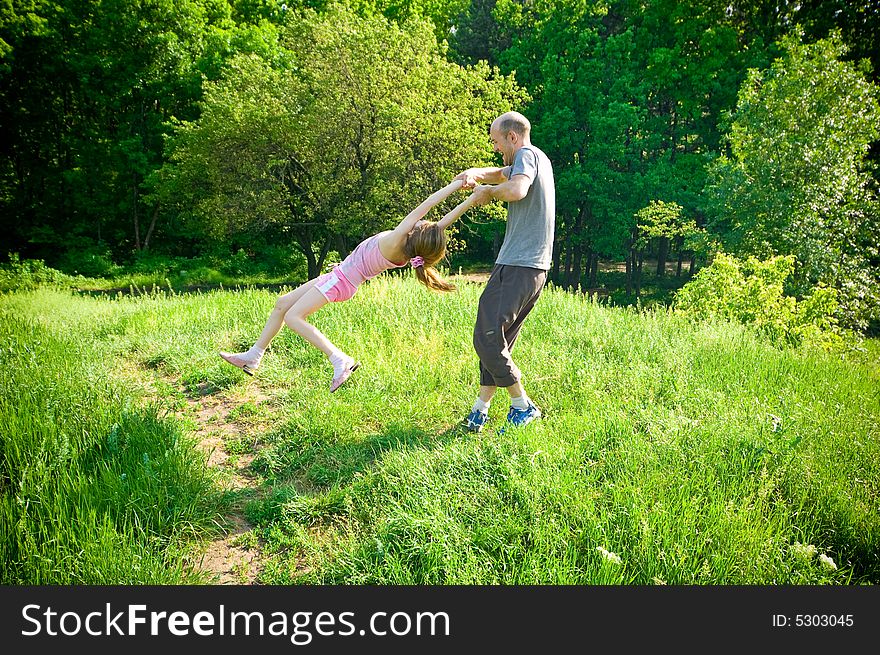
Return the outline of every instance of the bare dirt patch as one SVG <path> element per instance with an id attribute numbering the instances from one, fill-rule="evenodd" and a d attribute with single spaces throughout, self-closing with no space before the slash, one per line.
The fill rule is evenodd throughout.
<path id="1" fill-rule="evenodd" d="M 230 524 L 227 528 L 227 535 L 210 543 L 201 560 L 201 570 L 214 578 L 215 584 L 255 584 L 257 576 L 261 568 L 261 557 L 258 543 L 253 539 L 247 539 L 246 536 L 252 534 L 253 527 L 239 514 L 234 514 L 228 517 Z"/>
<path id="2" fill-rule="evenodd" d="M 268 397 L 253 389 L 245 399 L 201 394 L 196 397 L 187 397 L 186 406 L 180 413 L 195 423 L 193 435 L 198 439 L 198 446 L 207 456 L 207 465 L 221 472 L 220 478 L 228 491 L 256 489 L 256 480 L 249 467 L 255 456 L 252 451 L 258 440 L 248 433 L 243 421 L 230 415 L 245 402 L 255 406 L 265 402 Z M 259 541 L 253 533 L 254 526 L 249 523 L 242 508 L 236 506 L 225 518 L 224 535 L 209 543 L 200 563 L 200 569 L 218 584 L 254 584 L 262 567 Z M 239 452 L 240 448 L 231 447 L 244 442 L 252 445 L 247 452 Z"/>
<path id="3" fill-rule="evenodd" d="M 218 479 L 225 491 L 239 491 L 253 490 L 254 497 L 259 494 L 257 480 L 250 467 L 259 446 L 259 430 L 240 409 L 245 405 L 257 409 L 271 398 L 253 385 L 245 393 L 232 396 L 208 384 L 186 387 L 177 378 L 127 359 L 117 361 L 117 371 L 122 379 L 148 399 L 158 402 L 190 428 L 200 450 L 206 454 L 207 465 L 219 473 Z M 222 518 L 222 534 L 208 544 L 203 554 L 196 557 L 198 568 L 216 584 L 255 584 L 262 566 L 260 543 L 244 513 L 243 506 L 238 505 Z"/>

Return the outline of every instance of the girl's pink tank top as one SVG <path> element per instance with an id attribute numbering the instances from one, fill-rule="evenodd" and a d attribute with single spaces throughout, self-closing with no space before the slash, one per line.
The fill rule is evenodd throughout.
<path id="1" fill-rule="evenodd" d="M 338 267 L 344 276 L 356 287 L 364 281 L 377 275 L 388 269 L 401 267 L 405 265 L 392 262 L 384 257 L 379 249 L 378 242 L 379 238 L 390 231 L 385 231 L 372 236 L 361 242 Z"/>

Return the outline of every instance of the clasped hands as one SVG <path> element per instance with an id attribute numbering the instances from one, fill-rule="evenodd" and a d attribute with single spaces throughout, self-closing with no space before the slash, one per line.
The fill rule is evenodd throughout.
<path id="1" fill-rule="evenodd" d="M 462 190 L 472 189 L 471 200 L 473 205 L 483 205 L 487 204 L 495 199 L 492 191 L 494 186 L 479 184 L 477 181 L 476 176 L 471 170 L 467 170 L 455 176 L 454 180 L 462 180 Z"/>

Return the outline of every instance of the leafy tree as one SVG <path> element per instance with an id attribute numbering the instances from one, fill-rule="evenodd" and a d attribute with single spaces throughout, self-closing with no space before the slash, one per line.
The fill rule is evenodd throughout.
<path id="1" fill-rule="evenodd" d="M 855 61 L 870 59 L 871 65 L 870 76 L 875 83 L 880 81 L 880 3 L 876 0 L 799 0 L 792 3 L 792 20 L 802 25 L 809 40 L 829 37 L 832 32 L 839 30 L 842 38 L 850 48 L 846 58 Z"/>
<path id="2" fill-rule="evenodd" d="M 466 3 L 459 13 L 452 18 L 452 28 L 449 37 L 451 56 L 461 64 L 473 64 L 479 61 L 485 61 L 492 65 L 498 65 L 498 54 L 510 45 L 509 35 L 493 14 L 498 0 L 474 0 Z"/>
<path id="3" fill-rule="evenodd" d="M 847 49 L 837 35 L 808 45 L 801 42 L 801 31 L 782 39 L 783 55 L 764 71 L 752 70 L 742 87 L 728 136 L 730 152 L 716 162 L 711 192 L 712 228 L 722 235 L 728 251 L 765 258 L 776 254 L 795 255 L 798 264 L 792 279 L 793 290 L 802 294 L 819 282 L 838 289 L 844 324 L 863 327 L 877 314 L 879 282 L 877 245 L 880 240 L 880 211 L 875 182 L 865 164 L 869 144 L 878 137 L 878 89 L 865 78 L 866 69 L 843 59 Z"/>
<path id="4" fill-rule="evenodd" d="M 640 294 L 642 265 L 645 251 L 654 242 L 660 242 L 656 273 L 658 277 L 665 275 L 666 259 L 670 243 L 674 243 L 677 247 L 679 255 L 678 276 L 681 272 L 682 254 L 683 246 L 696 236 L 698 229 L 693 219 L 686 219 L 682 213 L 682 207 L 676 203 L 654 200 L 635 214 L 636 224 L 632 233 L 631 249 L 626 261 L 627 281 L 627 292 L 629 293 L 634 281 L 636 296 Z"/>
<path id="5" fill-rule="evenodd" d="M 761 49 L 745 49 L 751 42 L 722 1 L 699 0 L 683 3 L 667 0 L 600 2 L 580 0 L 522 2 L 499 0 L 493 14 L 513 35 L 513 45 L 498 56 L 504 70 L 513 71 L 536 99 L 526 111 L 533 123 L 534 141 L 546 150 L 557 172 L 557 242 L 552 277 L 570 287 L 581 285 L 584 273 L 594 279 L 599 256 L 623 260 L 629 255 L 635 212 L 659 196 L 678 203 L 692 216 L 702 219 L 702 191 L 706 181 L 705 162 L 718 149 L 721 135 L 716 124 L 723 111 L 734 105 L 736 90 L 749 64 L 761 58 Z"/>
<path id="6" fill-rule="evenodd" d="M 430 192 L 467 166 L 486 162 L 490 155 L 485 132 L 493 117 L 524 97 L 511 80 L 499 75 L 484 64 L 465 69 L 444 60 L 427 21 L 412 21 L 400 26 L 380 16 L 361 18 L 337 8 L 322 16 L 305 11 L 289 24 L 283 42 L 293 61 L 289 68 L 275 69 L 258 57 L 238 57 L 218 83 L 208 85 L 201 119 L 181 124 L 173 140 L 171 162 L 155 179 L 155 202 L 173 203 L 199 231 L 223 240 L 240 234 L 276 234 L 278 238 L 293 239 L 307 260 L 309 277 L 317 275 L 332 250 L 342 256 L 361 238 L 395 223 Z"/>
<path id="7" fill-rule="evenodd" d="M 0 121 L 6 135 L 0 178 L 2 225 L 25 252 L 57 261 L 61 252 L 96 247 L 102 255 L 109 246 L 117 258 L 149 247 L 155 237 L 159 206 L 145 202 L 142 182 L 163 163 L 163 138 L 171 118 L 190 120 L 197 116 L 203 76 L 216 77 L 233 52 L 257 52 L 270 59 L 276 54 L 277 30 L 272 23 L 236 24 L 227 0 L 103 0 L 99 2 L 31 0 L 6 4 L 0 15 L 0 98 Z"/>

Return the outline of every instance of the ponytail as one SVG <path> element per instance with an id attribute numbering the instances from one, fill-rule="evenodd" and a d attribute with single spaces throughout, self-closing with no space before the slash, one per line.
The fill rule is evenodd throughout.
<path id="1" fill-rule="evenodd" d="M 434 267 L 445 255 L 447 240 L 445 231 L 438 223 L 422 222 L 416 226 L 408 238 L 404 248 L 418 281 L 431 290 L 447 292 L 455 290 L 456 287 L 442 278 Z"/>
<path id="2" fill-rule="evenodd" d="M 456 287 L 442 278 L 433 266 L 422 265 L 414 268 L 417 280 L 432 291 L 438 291 L 447 292 L 454 291 Z"/>

